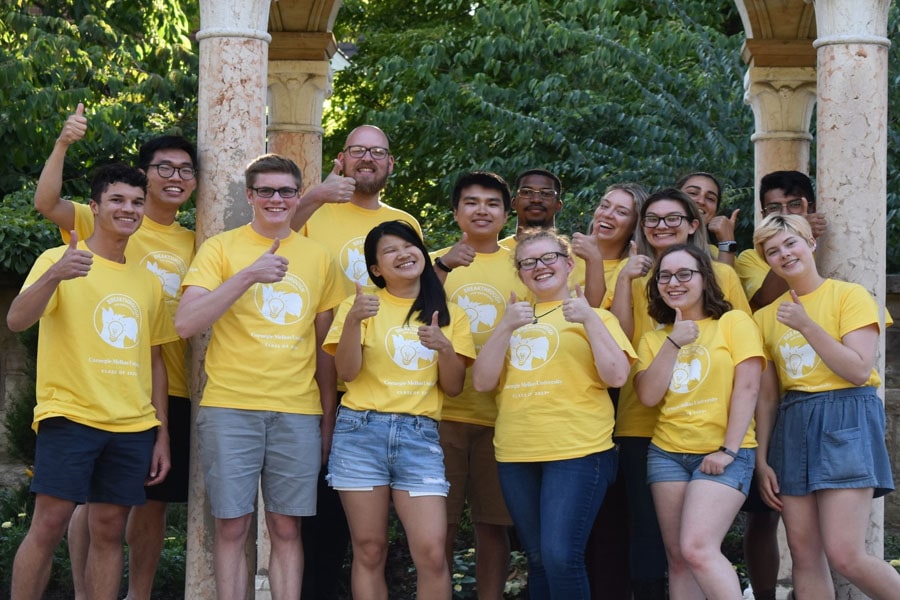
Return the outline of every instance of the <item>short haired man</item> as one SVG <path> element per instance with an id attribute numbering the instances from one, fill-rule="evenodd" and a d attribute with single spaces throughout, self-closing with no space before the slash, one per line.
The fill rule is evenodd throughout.
<path id="1" fill-rule="evenodd" d="M 558 176 L 546 169 L 536 168 L 527 170 L 518 175 L 511 203 L 511 207 L 515 210 L 517 217 L 516 230 L 517 234 L 525 229 L 535 227 L 547 229 L 556 227 L 555 217 L 562 209 L 562 185 Z M 503 239 L 500 243 L 515 249 L 514 236 Z"/>
<path id="2" fill-rule="evenodd" d="M 475 391 L 468 372 L 463 392 L 454 398 L 445 398 L 440 427 L 440 438 L 450 490 L 447 500 L 447 559 L 452 568 L 455 536 L 464 505 L 468 502 L 476 539 L 476 586 L 479 600 L 501 600 L 508 575 L 509 553 L 508 528 L 512 523 L 501 492 L 493 445 L 494 424 L 497 413 L 495 392 L 481 393 Z M 476 351 L 480 350 L 503 316 L 511 294 L 523 297 L 527 291 L 513 269 L 513 252 L 499 245 L 498 238 L 507 220 L 511 202 L 508 186 L 500 176 L 492 172 L 476 171 L 461 175 L 455 184 L 452 195 L 453 216 L 462 233 L 462 239 L 453 246 L 432 253 L 439 277 L 444 277 L 448 299 L 460 305 L 468 314 Z"/>
<path id="3" fill-rule="evenodd" d="M 38 395 L 33 428 L 38 432 L 32 488 L 37 498 L 32 524 L 17 553 L 13 569 L 12 599 L 40 598 L 49 578 L 54 548 L 61 541 L 76 504 L 90 502 L 87 518 L 91 535 L 85 570 L 85 587 L 88 598 L 115 598 L 122 576 L 122 540 L 131 507 L 145 503 L 144 485 L 159 484 L 169 472 L 169 443 L 166 424 L 166 374 L 161 345 L 176 339 L 159 280 L 138 263 L 126 261 L 126 245 L 142 223 L 147 180 L 142 171 L 121 165 L 98 168 L 92 182 L 90 209 L 94 222 L 93 233 L 82 242 L 73 229 L 68 245 L 48 250 L 39 257 L 7 315 L 10 330 L 22 331 L 40 320 L 37 374 Z"/>
<path id="4" fill-rule="evenodd" d="M 217 596 L 220 600 L 243 599 L 247 588 L 248 571 L 244 549 L 251 524 L 260 480 L 271 544 L 269 579 L 274 600 L 299 600 L 303 555 L 300 539 L 300 517 L 315 514 L 317 476 L 330 446 L 335 408 L 336 382 L 333 360 L 319 348 L 331 324 L 334 308 L 350 292 L 342 283 L 334 260 L 323 246 L 292 231 L 290 224 L 299 203 L 300 171 L 294 162 L 270 153 L 251 161 L 245 172 L 247 199 L 253 210 L 252 223 L 211 237 L 201 246 L 185 278 L 183 295 L 174 323 L 181 337 L 189 337 L 213 327 L 204 365 L 208 379 L 200 404 L 197 420 L 201 462 L 215 526 L 214 552 Z"/>
<path id="5" fill-rule="evenodd" d="M 196 186 L 196 151 L 192 143 L 180 136 L 165 135 L 152 138 L 140 147 L 137 167 L 147 175 L 147 192 L 144 207 L 145 218 L 126 248 L 126 260 L 141 265 L 160 280 L 171 317 L 173 317 L 181 294 L 181 282 L 194 255 L 194 233 L 175 221 L 179 209 L 188 201 Z M 168 400 L 167 409 L 172 469 L 163 483 L 146 488 L 147 502 L 132 509 L 126 533 L 129 555 L 128 600 L 149 600 L 156 569 L 164 544 L 168 502 L 186 502 L 188 497 L 191 405 L 185 357 L 187 344 L 184 340 L 178 339 L 162 347 L 168 375 Z M 83 138 L 89 126 L 83 104 L 79 104 L 74 114 L 68 117 L 40 176 L 34 199 L 35 208 L 59 227 L 64 241 L 68 241 L 70 231 L 75 230 L 80 239 L 88 238 L 95 229 L 90 207 L 60 198 L 65 156 L 70 146 Z M 84 599 L 83 574 L 89 540 L 85 511 L 78 507 L 71 522 L 68 537 L 76 599 Z"/>

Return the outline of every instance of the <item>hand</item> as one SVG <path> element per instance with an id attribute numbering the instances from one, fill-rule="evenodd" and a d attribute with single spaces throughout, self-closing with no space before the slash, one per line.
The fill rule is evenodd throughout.
<path id="1" fill-rule="evenodd" d="M 827 220 L 823 214 L 819 213 L 806 213 L 805 216 L 810 226 L 814 238 L 818 238 L 826 233 L 827 229 Z M 805 198 L 804 200 L 804 209 L 805 207 Z"/>
<path id="2" fill-rule="evenodd" d="M 347 319 L 361 322 L 363 320 L 375 316 L 378 312 L 380 302 L 378 296 L 363 293 L 363 289 L 360 283 L 355 282 L 356 292 L 356 296 L 353 304 L 348 312 Z"/>
<path id="3" fill-rule="evenodd" d="M 80 103 L 76 107 L 76 112 L 68 117 L 59 136 L 57 141 L 68 146 L 82 139 L 87 131 L 87 120 L 84 116 L 84 105 Z"/>
<path id="4" fill-rule="evenodd" d="M 577 232 L 572 236 L 572 250 L 575 255 L 587 262 L 598 261 L 602 261 L 602 255 L 596 239 L 593 235 L 588 235 Z"/>
<path id="5" fill-rule="evenodd" d="M 589 304 L 580 285 L 575 285 L 576 296 L 573 298 L 568 298 L 563 301 L 562 305 L 562 309 L 565 320 L 569 322 L 584 324 L 592 315 L 596 316 L 596 314 Z"/>
<path id="6" fill-rule="evenodd" d="M 255 283 L 276 283 L 282 281 L 287 272 L 289 262 L 287 258 L 276 254 L 280 244 L 280 240 L 275 237 L 272 247 L 263 254 L 252 264 L 247 268 Z"/>
<path id="7" fill-rule="evenodd" d="M 675 307 L 675 320 L 672 331 L 669 337 L 680 346 L 684 346 L 692 343 L 699 337 L 699 328 L 695 321 L 691 320 L 684 320 L 680 309 Z"/>
<path id="8" fill-rule="evenodd" d="M 512 291 L 503 317 L 501 322 L 506 322 L 511 332 L 527 324 L 532 323 L 534 319 L 534 309 L 530 303 L 522 301 L 518 301 L 515 292 Z"/>
<path id="9" fill-rule="evenodd" d="M 452 246 L 448 252 L 441 257 L 442 262 L 449 268 L 466 267 L 472 264 L 476 256 L 476 252 L 472 246 L 468 244 L 468 234 L 464 232 L 458 242 Z"/>
<path id="10" fill-rule="evenodd" d="M 777 309 L 776 317 L 779 322 L 795 330 L 802 332 L 802 328 L 811 321 L 807 314 L 795 291 L 792 288 L 789 292 L 792 299 L 792 302 L 782 302 Z"/>
<path id="11" fill-rule="evenodd" d="M 158 484 L 164 481 L 171 468 L 171 461 L 168 431 L 161 426 L 157 431 L 157 438 L 154 444 L 150 468 L 148 476 L 145 480 L 144 484 L 148 486 Z"/>
<path id="12" fill-rule="evenodd" d="M 70 233 L 70 241 L 68 247 L 60 260 L 55 263 L 51 268 L 60 281 L 83 277 L 87 276 L 92 266 L 92 253 L 77 248 L 78 238 L 76 231 L 72 230 Z"/>
<path id="13" fill-rule="evenodd" d="M 717 451 L 705 456 L 701 463 L 699 470 L 703 473 L 710 475 L 720 475 L 724 472 L 726 467 L 731 464 L 734 460 L 732 457 L 720 451 Z"/>
<path id="14" fill-rule="evenodd" d="M 335 159 L 333 169 L 322 183 L 319 184 L 319 191 L 326 197 L 328 202 L 339 203 L 344 203 L 350 201 L 355 191 L 356 183 L 355 179 L 342 176 L 343 168 L 342 164 L 339 159 Z"/>
<path id="15" fill-rule="evenodd" d="M 439 351 L 453 350 L 452 345 L 443 333 L 439 325 L 439 311 L 434 311 L 430 325 L 420 325 L 417 332 L 421 344 L 425 347 L 431 350 Z"/>
<path id="16" fill-rule="evenodd" d="M 737 221 L 740 209 L 735 209 L 729 218 L 722 215 L 716 216 L 711 219 L 708 225 L 708 230 L 713 233 L 718 241 L 722 242 L 735 240 L 735 233 Z"/>
<path id="17" fill-rule="evenodd" d="M 760 495 L 764 502 L 774 510 L 781 512 L 783 508 L 783 504 L 779 497 L 780 493 L 780 488 L 774 470 L 767 464 L 761 464 L 757 461 L 755 476 L 757 479 Z"/>
<path id="18" fill-rule="evenodd" d="M 630 241 L 629 257 L 620 274 L 625 276 L 629 281 L 646 275 L 650 270 L 652 266 L 652 259 L 646 255 L 638 254 L 636 241 Z"/>

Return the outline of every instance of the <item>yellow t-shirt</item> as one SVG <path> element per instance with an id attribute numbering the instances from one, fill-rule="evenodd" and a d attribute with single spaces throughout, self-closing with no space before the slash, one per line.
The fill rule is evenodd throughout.
<path id="1" fill-rule="evenodd" d="M 782 302 L 792 302 L 788 291 L 770 304 L 758 310 L 753 316 L 763 334 L 766 356 L 776 367 L 782 392 L 790 390 L 808 392 L 817 392 L 854 387 L 851 383 L 833 372 L 821 359 L 800 333 L 777 321 L 777 309 Z M 836 340 L 840 341 L 846 334 L 872 324 L 879 326 L 879 317 L 877 304 L 869 292 L 860 285 L 827 278 L 824 283 L 812 293 L 798 297 L 808 316 Z M 877 387 L 882 382 L 875 368 L 864 385 Z"/>
<path id="2" fill-rule="evenodd" d="M 516 330 L 511 337 L 497 395 L 498 409 L 494 441 L 497 462 L 536 462 L 576 458 L 613 448 L 614 411 L 607 389 L 596 370 L 592 350 L 583 325 L 566 321 L 557 302 L 537 304 L 535 313 L 542 316 L 537 324 L 528 324 Z M 623 351 L 632 360 L 637 356 L 614 316 L 606 310 L 594 309 Z"/>
<path id="3" fill-rule="evenodd" d="M 529 293 L 517 275 L 512 260 L 512 252 L 502 246 L 498 251 L 490 254 L 477 253 L 474 262 L 469 266 L 454 269 L 447 277 L 444 285 L 448 300 L 460 306 L 468 316 L 475 349 L 478 353 L 504 315 L 512 291 L 516 292 L 517 298 L 523 298 Z M 442 420 L 453 421 L 493 427 L 497 414 L 495 392 L 484 393 L 475 391 L 471 382 L 471 372 L 467 370 L 464 390 L 459 396 L 444 399 Z M 451 248 L 445 248 L 431 254 L 432 258 L 444 255 Z"/>
<path id="4" fill-rule="evenodd" d="M 64 417 L 74 422 L 110 432 L 135 432 L 147 430 L 160 425 L 151 402 L 152 376 L 151 348 L 178 339 L 172 320 L 165 306 L 162 289 L 157 279 L 136 263 L 114 263 L 95 254 L 88 276 L 62 281 L 52 295 L 40 319 L 37 367 L 37 405 L 34 411 L 33 427 L 36 432 L 42 420 L 54 417 Z M 67 245 L 45 251 L 36 261 L 22 288 L 32 286 L 65 253 Z M 79 241 L 78 249 L 90 251 L 85 242 Z"/>
<path id="5" fill-rule="evenodd" d="M 615 436 L 620 437 L 652 437 L 660 407 L 647 407 L 640 403 L 633 386 L 634 368 L 621 390 L 617 415 Z M 649 316 L 646 286 L 652 274 L 648 275 L 632 280 L 632 290 L 634 329 L 631 343 L 636 347 L 644 333 L 661 327 Z M 716 280 L 733 309 L 742 311 L 749 315 L 751 311 L 747 300 L 734 269 L 728 265 L 713 261 L 712 265 Z"/>
<path id="6" fill-rule="evenodd" d="M 194 232 L 183 227 L 176 222 L 170 225 L 162 225 L 145 216 L 139 229 L 130 237 L 125 251 L 126 261 L 141 264 L 158 278 L 162 286 L 167 307 L 173 320 L 181 295 L 181 283 L 194 256 L 195 244 Z M 186 362 L 187 341 L 179 338 L 175 341 L 164 345 L 162 349 L 168 375 L 168 395 L 185 398 L 190 396 L 188 378 L 189 368 Z M 73 203 L 75 210 L 75 230 L 80 240 L 88 239 L 94 232 L 94 217 L 88 205 Z M 65 244 L 70 241 L 70 232 L 60 229 Z"/>
<path id="7" fill-rule="evenodd" d="M 418 222 L 414 217 L 404 211 L 383 204 L 376 210 L 368 210 L 350 203 L 327 203 L 317 209 L 302 228 L 301 233 L 325 246 L 338 261 L 340 269 L 352 288 L 356 282 L 368 288 L 369 294 L 376 288 L 371 281 L 366 267 L 364 251 L 364 241 L 371 229 L 385 221 L 402 220 L 412 225 L 421 237 L 422 232 Z"/>
<path id="8" fill-rule="evenodd" d="M 770 267 L 758 254 L 755 249 L 748 249 L 740 253 L 736 259 L 734 267 L 741 281 L 745 294 L 748 299 L 752 298 L 759 290 L 762 286 L 766 277 L 770 271 Z"/>
<path id="9" fill-rule="evenodd" d="M 214 323 L 205 362 L 208 378 L 200 406 L 305 414 L 323 414 L 315 378 L 316 354 L 315 315 L 333 309 L 347 293 L 332 256 L 321 245 L 293 232 L 289 237 L 281 240 L 277 253 L 289 259 L 288 272 L 282 281 L 274 284 L 254 284 Z M 213 290 L 240 271 L 253 263 L 272 246 L 272 240 L 256 233 L 249 224 L 209 238 L 200 248 L 182 285 Z"/>
<path id="10" fill-rule="evenodd" d="M 437 352 L 421 345 L 418 335 L 419 322 L 413 314 L 408 324 L 403 324 L 414 300 L 396 297 L 382 288 L 375 292 L 381 302 L 376 316 L 361 321 L 362 367 L 355 380 L 345 383 L 347 390 L 340 403 L 350 409 L 423 416 L 440 421 L 444 394 L 438 384 Z M 451 322 L 440 329 L 458 354 L 473 360 L 475 353 L 469 322 L 464 311 L 454 303 L 448 303 Z M 323 345 L 325 351 L 335 354 L 347 314 L 355 300 L 355 294 L 344 300 L 337 309 L 334 321 Z"/>
<path id="11" fill-rule="evenodd" d="M 660 413 L 652 437 L 653 443 L 666 451 L 685 453 L 704 454 L 713 452 L 723 445 L 728 424 L 736 365 L 753 357 L 764 358 L 761 335 L 751 317 L 741 311 L 733 310 L 726 313 L 718 320 L 710 318 L 697 321 L 699 336 L 693 343 L 683 346 L 678 354 L 667 392 L 659 405 Z M 639 361 L 635 368 L 636 374 L 646 370 L 660 351 L 672 329 L 672 325 L 646 333 L 641 339 L 638 349 Z M 742 449 L 756 447 L 754 428 L 751 424 L 741 444 Z"/>

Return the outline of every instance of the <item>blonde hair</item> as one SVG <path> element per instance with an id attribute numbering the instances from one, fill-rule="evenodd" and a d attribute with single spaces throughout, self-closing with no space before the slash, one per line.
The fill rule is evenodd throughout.
<path id="1" fill-rule="evenodd" d="M 570 257 L 572 256 L 571 244 L 568 237 L 558 233 L 555 228 L 528 228 L 519 233 L 516 237 L 516 249 L 514 259 L 514 266 L 518 269 L 518 264 L 520 249 L 524 246 L 533 242 L 544 239 L 554 241 L 559 247 L 561 252 Z"/>
<path id="2" fill-rule="evenodd" d="M 787 214 L 789 215 L 774 214 L 765 218 L 755 230 L 753 236 L 753 241 L 754 247 L 758 255 L 766 262 L 766 258 L 763 246 L 765 243 L 776 235 L 783 232 L 799 236 L 806 240 L 810 243 L 814 243 L 814 238 L 810 225 L 804 216 Z"/>

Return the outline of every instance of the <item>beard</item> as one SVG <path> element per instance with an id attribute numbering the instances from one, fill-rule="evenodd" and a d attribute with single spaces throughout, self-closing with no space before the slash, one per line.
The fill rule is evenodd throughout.
<path id="1" fill-rule="evenodd" d="M 362 180 L 358 178 L 354 177 L 356 184 L 356 191 L 360 192 L 367 195 L 373 195 L 379 193 L 385 188 L 389 174 L 386 170 L 382 173 L 376 169 L 372 175 L 372 179 L 366 179 Z"/>

